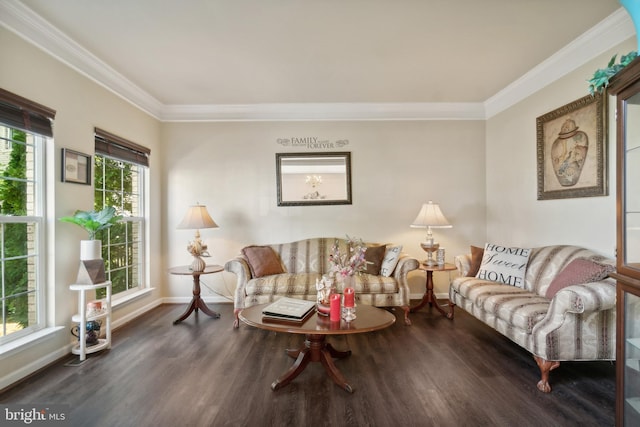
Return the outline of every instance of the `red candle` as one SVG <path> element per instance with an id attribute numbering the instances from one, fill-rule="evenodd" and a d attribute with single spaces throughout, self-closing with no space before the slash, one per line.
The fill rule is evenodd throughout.
<path id="1" fill-rule="evenodd" d="M 338 294 L 331 294 L 330 297 L 330 321 L 340 321 L 341 315 L 340 299 L 340 295 Z"/>
<path id="2" fill-rule="evenodd" d="M 344 306 L 349 308 L 354 307 L 355 303 L 355 292 L 353 288 L 349 287 L 344 289 Z"/>

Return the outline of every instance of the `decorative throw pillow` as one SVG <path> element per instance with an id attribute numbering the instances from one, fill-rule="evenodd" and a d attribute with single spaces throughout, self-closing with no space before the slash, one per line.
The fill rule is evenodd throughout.
<path id="1" fill-rule="evenodd" d="M 546 292 L 546 297 L 551 300 L 556 293 L 565 287 L 577 284 L 587 283 L 602 280 L 615 270 L 614 266 L 606 264 L 602 264 L 597 262 L 582 258 L 578 258 L 573 260 L 553 279 Z"/>
<path id="2" fill-rule="evenodd" d="M 280 259 L 272 248 L 268 246 L 249 246 L 242 249 L 242 252 L 249 265 L 253 278 L 263 277 L 264 276 L 285 273 L 280 260 Z"/>
<path id="3" fill-rule="evenodd" d="M 490 281 L 502 283 L 522 288 L 524 287 L 524 279 L 529 256 L 531 250 L 525 248 L 507 247 L 486 243 L 485 246 L 481 265 L 476 276 L 477 278 Z"/>
<path id="4" fill-rule="evenodd" d="M 381 265 L 380 272 L 381 276 L 390 277 L 395 269 L 399 259 L 399 257 L 403 247 L 402 245 L 386 245 L 385 254 Z"/>
<path id="5" fill-rule="evenodd" d="M 376 275 L 380 275 L 381 266 L 385 255 L 386 249 L 386 245 L 381 245 L 377 246 L 371 246 L 366 248 L 365 255 L 366 266 L 364 272 L 368 274 Z"/>
<path id="6" fill-rule="evenodd" d="M 471 252 L 471 263 L 470 268 L 466 276 L 469 277 L 475 277 L 479 269 L 482 262 L 484 252 L 484 248 L 474 246 L 470 246 Z"/>

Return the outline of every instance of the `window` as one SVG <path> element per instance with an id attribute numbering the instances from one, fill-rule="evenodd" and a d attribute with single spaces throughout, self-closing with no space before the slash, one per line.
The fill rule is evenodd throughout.
<path id="1" fill-rule="evenodd" d="M 94 206 L 95 210 L 101 210 L 106 206 L 113 206 L 124 217 L 122 222 L 98 233 L 96 237 L 102 241 L 102 256 L 104 260 L 106 277 L 112 282 L 113 295 L 123 295 L 142 289 L 144 285 L 145 243 L 144 233 L 146 228 L 145 199 L 145 179 L 148 167 L 147 157 L 149 150 L 134 144 L 96 128 L 96 154 L 94 158 L 94 177 L 95 189 Z M 99 292 L 97 297 L 104 297 Z"/>
<path id="2" fill-rule="evenodd" d="M 44 260 L 45 213 L 44 198 L 45 179 L 44 174 L 44 152 L 47 136 L 51 136 L 51 121 L 55 112 L 11 93 L 0 89 L 0 315 L 0 344 L 19 338 L 43 328 L 45 324 L 45 287 Z"/>

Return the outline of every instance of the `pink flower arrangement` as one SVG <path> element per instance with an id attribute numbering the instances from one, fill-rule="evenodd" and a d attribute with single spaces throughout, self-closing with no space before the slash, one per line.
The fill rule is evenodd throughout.
<path id="1" fill-rule="evenodd" d="M 367 262 L 365 259 L 366 246 L 361 239 L 350 238 L 347 235 L 347 249 L 348 253 L 342 254 L 337 240 L 332 247 L 331 253 L 329 257 L 331 268 L 330 272 L 337 277 L 343 277 L 351 276 L 364 270 L 366 266 Z"/>

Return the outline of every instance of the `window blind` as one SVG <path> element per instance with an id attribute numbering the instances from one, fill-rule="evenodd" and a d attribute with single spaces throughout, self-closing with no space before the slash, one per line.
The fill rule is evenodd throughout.
<path id="1" fill-rule="evenodd" d="M 95 128 L 95 153 L 115 158 L 144 166 L 149 166 L 149 161 L 150 149 L 120 137 L 98 128 Z"/>
<path id="2" fill-rule="evenodd" d="M 15 94 L 0 88 L 0 121 L 10 127 L 15 128 L 49 137 L 53 137 L 52 126 L 52 122 L 55 116 L 56 111 Z"/>

